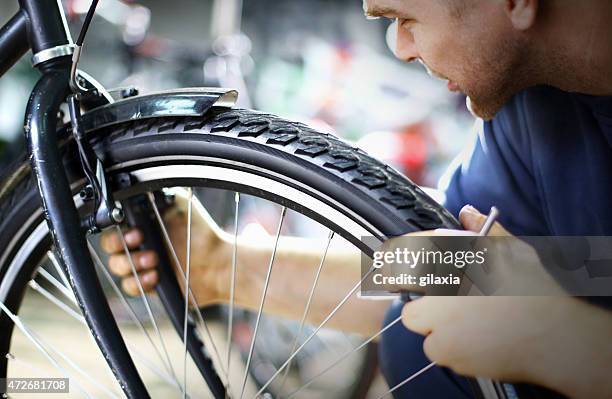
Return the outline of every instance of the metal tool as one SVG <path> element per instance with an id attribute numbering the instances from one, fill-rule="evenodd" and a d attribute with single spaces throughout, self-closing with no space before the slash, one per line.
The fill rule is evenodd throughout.
<path id="1" fill-rule="evenodd" d="M 477 236 L 487 236 L 492 228 L 497 219 L 499 215 L 499 210 L 494 206 L 493 206 L 482 227 Z M 400 299 L 405 303 L 419 298 L 424 295 L 414 292 L 401 290 L 400 292 Z"/>
<path id="2" fill-rule="evenodd" d="M 499 211 L 496 207 L 492 207 L 478 235 L 481 236 L 487 236 L 493 226 L 499 215 Z M 421 369 L 390 389 L 390 390 L 386 393 L 378 398 L 381 399 L 387 396 L 405 384 L 432 368 L 436 366 L 436 362 L 432 362 Z M 400 291 L 400 300 L 405 304 L 413 300 L 418 299 L 421 295 L 407 291 Z M 468 378 L 468 381 L 474 392 L 480 392 L 480 388 L 479 381 L 475 378 Z"/>
<path id="3" fill-rule="evenodd" d="M 485 221 L 478 235 L 481 236 L 487 236 L 489 233 L 499 215 L 499 210 L 494 206 L 493 206 L 490 211 L 490 212 Z"/>

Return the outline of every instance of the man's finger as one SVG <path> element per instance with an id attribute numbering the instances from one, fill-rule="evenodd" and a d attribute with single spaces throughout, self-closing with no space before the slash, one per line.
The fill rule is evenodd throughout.
<path id="1" fill-rule="evenodd" d="M 139 279 L 144 291 L 148 292 L 154 289 L 158 282 L 159 278 L 157 271 L 151 270 L 139 274 Z M 137 280 L 133 277 L 129 277 L 122 280 L 122 288 L 128 295 L 132 296 L 136 296 L 140 295 Z"/>
<path id="2" fill-rule="evenodd" d="M 158 265 L 159 261 L 158 254 L 154 251 L 149 250 L 147 251 L 139 251 L 131 253 L 132 261 L 137 271 L 152 269 Z M 132 273 L 130 261 L 126 255 L 114 255 L 109 258 L 109 268 L 113 274 L 120 276 L 127 276 Z"/>
<path id="3" fill-rule="evenodd" d="M 406 327 L 412 331 L 422 335 L 426 335 L 430 334 L 433 328 L 431 316 L 427 314 L 427 306 L 423 307 L 421 301 L 427 298 L 421 298 L 421 299 L 410 302 L 405 305 L 402 310 L 402 322 Z"/>
<path id="4" fill-rule="evenodd" d="M 437 327 L 444 323 L 452 322 L 455 316 L 455 309 L 465 305 L 465 299 L 471 297 L 426 296 L 407 303 L 402 310 L 402 321 L 407 328 L 422 335 L 426 335 L 436 330 Z"/>
<path id="5" fill-rule="evenodd" d="M 111 231 L 108 231 L 102 234 L 100 244 L 103 250 L 108 253 L 118 253 L 124 251 L 123 243 L 120 237 L 115 230 Z M 143 235 L 141 231 L 137 229 L 131 229 L 124 233 L 124 238 L 129 249 L 134 249 L 141 245 L 144 239 Z"/>
<path id="6" fill-rule="evenodd" d="M 470 205 L 467 205 L 462 208 L 459 215 L 459 219 L 461 223 L 465 229 L 476 233 L 480 232 L 487 218 L 487 216 L 481 213 L 475 208 Z M 489 233 L 490 236 L 508 236 L 511 234 L 505 230 L 499 223 L 494 223 Z"/>
<path id="7" fill-rule="evenodd" d="M 440 366 L 446 365 L 443 360 L 444 358 L 443 344 L 443 340 L 439 339 L 439 335 L 435 333 L 428 335 L 425 339 L 423 343 L 423 350 L 425 354 L 429 360 L 437 362 Z"/>

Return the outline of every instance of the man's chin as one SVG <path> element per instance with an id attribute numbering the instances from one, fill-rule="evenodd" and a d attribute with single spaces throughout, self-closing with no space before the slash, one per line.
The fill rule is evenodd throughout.
<path id="1" fill-rule="evenodd" d="M 467 107 L 471 114 L 486 121 L 492 120 L 499 111 L 502 108 L 503 104 L 497 104 L 493 105 L 491 102 L 487 104 L 482 103 L 467 95 L 466 102 Z"/>

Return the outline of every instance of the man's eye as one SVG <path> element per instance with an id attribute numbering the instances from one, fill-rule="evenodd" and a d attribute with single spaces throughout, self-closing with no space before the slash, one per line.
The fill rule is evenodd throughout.
<path id="1" fill-rule="evenodd" d="M 412 28 L 412 25 L 413 27 L 415 21 L 411 19 L 398 19 L 398 23 L 401 28 L 408 29 Z"/>

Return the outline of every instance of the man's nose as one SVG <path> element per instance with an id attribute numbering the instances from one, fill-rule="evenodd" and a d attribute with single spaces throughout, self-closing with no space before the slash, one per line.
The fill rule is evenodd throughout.
<path id="1" fill-rule="evenodd" d="M 419 55 L 417 47 L 415 43 L 413 35 L 410 30 L 401 27 L 401 23 L 397 23 L 397 31 L 395 53 L 396 57 L 404 61 L 409 62 L 416 61 L 419 57 Z"/>

